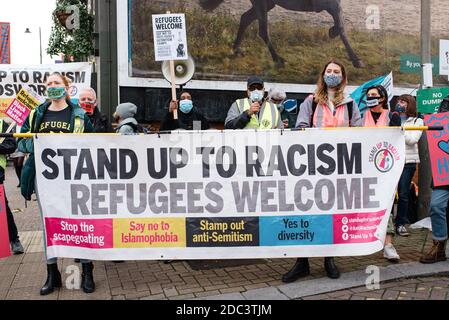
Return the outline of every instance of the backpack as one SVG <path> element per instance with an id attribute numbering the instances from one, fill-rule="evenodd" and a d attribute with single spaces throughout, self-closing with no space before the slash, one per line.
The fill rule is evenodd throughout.
<path id="1" fill-rule="evenodd" d="M 130 123 L 125 124 L 133 128 L 134 133 L 138 133 L 149 134 L 149 130 L 141 125 L 139 124 L 135 125 L 137 124 L 131 123 Z"/>
<path id="2" fill-rule="evenodd" d="M 349 123 L 350 123 L 352 119 L 353 107 L 353 101 L 351 101 L 346 104 L 348 111 Z M 313 120 L 314 115 L 317 107 L 317 103 L 313 97 L 312 108 L 312 112 L 310 120 L 310 126 L 312 126 Z"/>

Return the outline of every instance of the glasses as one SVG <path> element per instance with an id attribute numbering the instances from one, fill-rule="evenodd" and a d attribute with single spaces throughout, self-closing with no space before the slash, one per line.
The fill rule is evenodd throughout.
<path id="1" fill-rule="evenodd" d="M 260 90 L 261 90 L 265 87 L 261 84 L 252 84 L 254 85 L 250 85 L 248 89 L 249 91 Z"/>
<path id="2" fill-rule="evenodd" d="M 283 103 L 284 100 L 282 99 L 271 99 L 274 104 L 279 104 Z"/>

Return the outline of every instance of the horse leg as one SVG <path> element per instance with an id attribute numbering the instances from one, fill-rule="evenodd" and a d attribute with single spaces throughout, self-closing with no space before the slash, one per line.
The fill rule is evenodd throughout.
<path id="1" fill-rule="evenodd" d="M 257 18 L 256 10 L 255 10 L 253 6 L 251 9 L 247 11 L 241 16 L 239 28 L 236 39 L 233 46 L 233 50 L 235 54 L 240 54 L 241 52 L 239 48 L 243 38 L 243 35 L 248 26 Z"/>
<path id="2" fill-rule="evenodd" d="M 262 13 L 262 11 L 260 11 L 258 15 L 259 25 L 259 35 L 261 38 L 266 44 L 269 50 L 273 60 L 277 65 L 282 66 L 285 64 L 285 59 L 278 55 L 272 44 L 268 34 L 268 11 L 272 9 L 274 5 L 270 8 L 265 8 Z"/>
<path id="3" fill-rule="evenodd" d="M 343 15 L 341 7 L 337 2 L 336 5 L 330 8 L 326 9 L 331 15 L 334 20 L 334 25 L 329 31 L 329 37 L 333 38 L 339 35 L 348 53 L 349 57 L 352 62 L 353 66 L 357 68 L 363 68 L 364 64 L 357 55 L 354 51 L 350 44 L 345 31 L 343 20 Z"/>

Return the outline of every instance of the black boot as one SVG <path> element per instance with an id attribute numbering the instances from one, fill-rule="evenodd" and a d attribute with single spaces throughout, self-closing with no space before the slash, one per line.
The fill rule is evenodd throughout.
<path id="1" fill-rule="evenodd" d="M 84 292 L 87 293 L 91 293 L 95 291 L 95 284 L 93 278 L 93 264 L 94 263 L 91 262 L 87 263 L 82 263 L 82 279 L 81 286 Z"/>
<path id="2" fill-rule="evenodd" d="M 290 271 L 282 276 L 282 281 L 286 283 L 292 282 L 302 277 L 308 276 L 310 273 L 310 269 L 309 265 L 308 258 L 298 258 L 295 264 Z"/>
<path id="3" fill-rule="evenodd" d="M 336 279 L 340 277 L 340 273 L 337 267 L 334 262 L 334 258 L 332 257 L 325 257 L 324 260 L 324 266 L 328 277 L 334 279 Z"/>
<path id="4" fill-rule="evenodd" d="M 55 264 L 47 264 L 47 278 L 46 282 L 40 291 L 40 295 L 47 295 L 53 292 L 55 288 L 58 288 L 62 286 L 61 274 L 60 273 L 58 269 L 57 263 L 53 263 Z"/>

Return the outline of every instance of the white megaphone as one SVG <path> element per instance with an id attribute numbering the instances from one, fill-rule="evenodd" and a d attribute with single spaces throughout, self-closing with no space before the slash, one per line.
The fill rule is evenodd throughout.
<path id="1" fill-rule="evenodd" d="M 175 84 L 181 86 L 181 90 L 184 85 L 189 81 L 190 81 L 194 74 L 195 70 L 195 65 L 194 61 L 190 55 L 187 60 L 175 60 L 174 62 L 175 80 Z M 170 61 L 164 61 L 161 68 L 163 76 L 167 81 L 171 83 L 170 68 Z"/>

